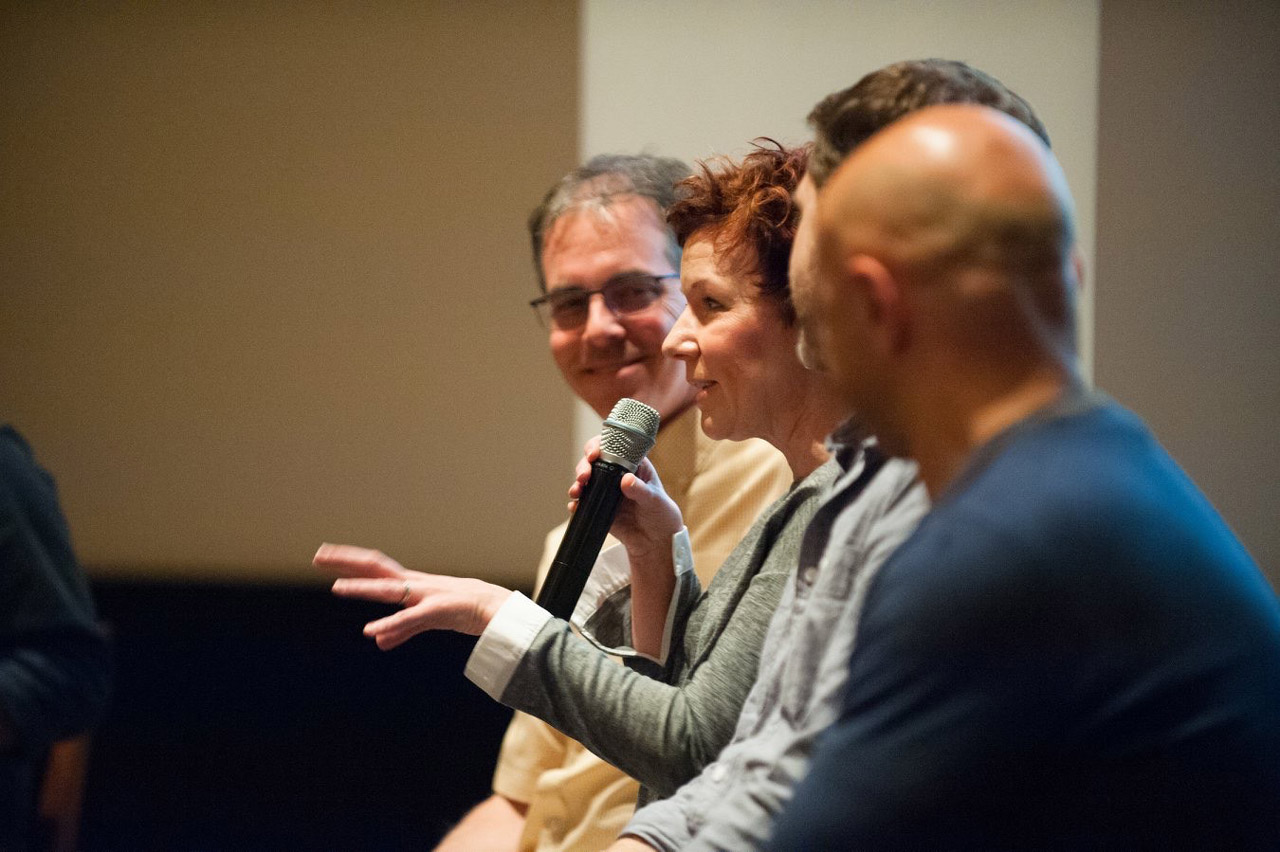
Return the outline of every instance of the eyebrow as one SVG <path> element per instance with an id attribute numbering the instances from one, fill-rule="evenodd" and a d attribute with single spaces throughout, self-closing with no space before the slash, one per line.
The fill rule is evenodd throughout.
<path id="1" fill-rule="evenodd" d="M 681 289 L 683 293 L 691 295 L 698 292 L 705 291 L 712 282 L 704 276 L 686 281 L 682 278 L 682 285 Z"/>

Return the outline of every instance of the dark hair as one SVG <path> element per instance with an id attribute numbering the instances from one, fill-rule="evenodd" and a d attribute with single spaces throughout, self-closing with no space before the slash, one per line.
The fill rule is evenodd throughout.
<path id="1" fill-rule="evenodd" d="M 1048 145 L 1049 135 L 1030 104 L 995 78 L 963 62 L 938 59 L 925 59 L 895 63 L 868 74 L 851 87 L 827 96 L 815 106 L 807 118 L 816 133 L 809 171 L 816 186 L 822 186 L 849 153 L 873 134 L 907 114 L 927 106 L 954 103 L 971 103 L 985 105 L 1004 112 L 1026 125 Z"/>
<path id="2" fill-rule="evenodd" d="M 618 197 L 636 197 L 649 199 L 654 203 L 660 221 L 677 198 L 675 185 L 691 173 L 689 166 L 681 160 L 649 155 L 614 155 L 597 156 L 565 175 L 550 188 L 528 218 L 535 270 L 542 290 L 546 291 L 541 262 L 545 234 L 556 220 L 570 210 L 585 207 L 605 208 Z M 674 267 L 678 268 L 680 260 L 679 246 L 673 236 L 669 241 L 668 255 Z"/>
<path id="3" fill-rule="evenodd" d="M 760 290 L 777 301 L 788 324 L 794 321 L 794 309 L 791 303 L 788 276 L 788 261 L 799 217 L 793 198 L 794 191 L 805 171 L 811 146 L 787 149 L 771 139 L 757 139 L 755 149 L 737 162 L 725 158 L 699 162 L 700 172 L 686 178 L 678 184 L 683 196 L 668 210 L 667 219 L 681 247 L 694 233 L 710 228 L 715 252 L 722 261 L 735 259 L 761 274 Z"/>

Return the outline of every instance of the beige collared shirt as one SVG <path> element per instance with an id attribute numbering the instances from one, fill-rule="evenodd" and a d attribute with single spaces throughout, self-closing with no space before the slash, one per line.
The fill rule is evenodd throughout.
<path id="1" fill-rule="evenodd" d="M 542 721 L 517 712 L 504 738 L 492 786 L 497 794 L 530 805 L 519 849 L 543 852 L 595 852 L 612 842 L 631 816 L 639 789 L 638 783 Z M 693 407 L 663 427 L 649 457 L 657 469 L 665 489 L 681 509 L 689 530 L 695 567 L 704 587 L 762 510 L 788 489 L 793 480 L 782 454 L 762 441 L 715 441 L 702 434 L 699 412 Z M 564 524 L 549 533 L 537 574 L 540 586 L 564 532 Z"/>

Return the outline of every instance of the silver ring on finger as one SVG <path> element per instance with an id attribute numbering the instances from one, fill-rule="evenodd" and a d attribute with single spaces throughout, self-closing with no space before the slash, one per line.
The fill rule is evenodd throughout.
<path id="1" fill-rule="evenodd" d="M 410 592 L 410 582 L 404 581 L 403 593 L 397 605 L 403 606 L 407 602 Z"/>

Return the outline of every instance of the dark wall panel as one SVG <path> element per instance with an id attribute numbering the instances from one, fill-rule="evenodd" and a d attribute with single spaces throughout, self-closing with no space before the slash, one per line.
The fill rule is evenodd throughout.
<path id="1" fill-rule="evenodd" d="M 335 599 L 325 591 L 308 587 L 99 582 L 95 589 L 101 616 L 115 637 L 118 668 L 112 705 L 93 738 L 81 846 L 87 850 L 194 852 L 209 850 L 408 850 L 428 849 L 468 807 L 486 796 L 498 745 L 510 713 L 463 678 L 462 670 L 474 640 L 454 634 L 427 634 L 391 652 L 380 652 L 359 630 L 367 620 L 387 613 L 387 607 Z"/>

